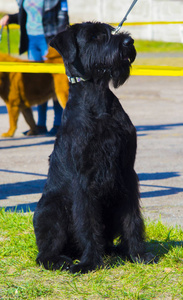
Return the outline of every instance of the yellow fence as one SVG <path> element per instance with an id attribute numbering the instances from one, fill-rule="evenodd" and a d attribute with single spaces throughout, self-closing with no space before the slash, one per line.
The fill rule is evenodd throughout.
<path id="1" fill-rule="evenodd" d="M 65 73 L 65 68 L 63 64 L 49 63 L 44 63 L 26 62 L 0 62 L 0 72 L 13 72 L 32 73 Z"/>
<path id="2" fill-rule="evenodd" d="M 138 26 L 155 25 L 170 25 L 170 24 L 174 25 L 179 24 L 183 24 L 183 21 L 152 21 L 148 22 L 126 22 L 122 25 L 125 26 Z M 19 27 L 19 25 L 11 24 L 8 26 L 12 29 L 18 29 Z M 118 25 L 118 23 L 110 23 L 112 26 L 117 27 Z"/>
<path id="3" fill-rule="evenodd" d="M 21 62 L 0 62 L 0 72 L 12 72 L 35 73 L 65 73 L 65 69 L 63 64 L 53 64 L 43 63 Z M 183 68 L 177 67 L 168 67 L 158 66 L 142 66 L 134 65 L 131 70 L 131 75 L 140 76 L 183 76 Z M 162 21 L 158 22 L 128 22 L 124 23 L 124 26 L 129 26 L 150 25 L 154 25 L 183 24 L 183 22 L 181 21 L 173 21 L 171 22 Z M 19 28 L 19 26 L 17 25 L 10 25 L 10 28 L 13 29 Z M 119 24 L 114 23 L 110 24 L 113 26 L 117 26 Z"/>
<path id="4" fill-rule="evenodd" d="M 44 63 L 20 62 L 0 62 L 0 72 L 13 72 L 34 73 L 65 73 L 65 68 L 63 64 L 54 64 Z M 183 68 L 175 67 L 153 66 L 142 66 L 134 65 L 131 70 L 131 75 L 144 76 L 183 76 Z"/>

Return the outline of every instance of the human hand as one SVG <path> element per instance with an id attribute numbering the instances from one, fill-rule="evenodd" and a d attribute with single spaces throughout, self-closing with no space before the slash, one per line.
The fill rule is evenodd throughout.
<path id="1" fill-rule="evenodd" d="M 5 15 L 5 17 L 4 15 L 0 21 L 0 25 L 3 26 L 8 25 L 9 21 L 9 15 Z"/>

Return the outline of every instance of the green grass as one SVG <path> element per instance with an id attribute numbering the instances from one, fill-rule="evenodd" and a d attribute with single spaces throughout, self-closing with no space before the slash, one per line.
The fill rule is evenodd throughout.
<path id="1" fill-rule="evenodd" d="M 9 34 L 10 52 L 12 54 L 17 54 L 19 53 L 19 49 L 20 33 L 19 29 L 14 29 L 10 28 L 9 30 Z M 0 43 L 0 52 L 4 53 L 8 53 L 8 48 L 7 29 L 6 25 L 3 29 L 2 33 L 2 37 Z M 0 20 L 3 17 L 4 13 L 1 13 L 0 11 Z"/>
<path id="2" fill-rule="evenodd" d="M 168 52 L 166 53 L 173 52 L 183 52 L 183 44 L 181 43 L 175 43 L 167 42 L 155 41 L 139 40 L 135 40 L 135 46 L 138 53 L 144 53 L 148 52 L 157 53 Z"/>
<path id="3" fill-rule="evenodd" d="M 72 299 L 127 299 L 131 300 L 138 299 L 183 299 L 183 231 L 178 227 L 166 227 L 160 222 L 147 222 L 146 226 L 147 242 L 147 249 L 159 256 L 159 263 L 152 265 L 135 264 L 123 260 L 118 257 L 105 257 L 105 268 L 100 270 L 83 275 L 78 274 L 73 275 L 68 272 L 54 271 L 48 271 L 36 265 L 35 260 L 37 251 L 32 223 L 32 213 L 16 213 L 6 212 L 1 208 L 0 213 L 0 298 L 5 299 Z"/>
<path id="4" fill-rule="evenodd" d="M 19 47 L 20 33 L 19 29 L 9 29 L 9 35 L 10 53 L 13 54 L 18 54 L 19 52 Z M 8 53 L 8 48 L 7 29 L 5 26 L 3 29 L 1 42 L 0 43 L 0 52 L 4 53 Z"/>

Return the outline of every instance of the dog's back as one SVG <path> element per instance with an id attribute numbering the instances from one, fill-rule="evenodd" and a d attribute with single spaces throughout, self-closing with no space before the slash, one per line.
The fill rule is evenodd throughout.
<path id="1" fill-rule="evenodd" d="M 10 104 L 13 100 L 15 105 L 19 105 L 22 101 L 22 108 L 25 104 L 25 106 L 30 107 L 36 104 L 40 104 L 44 102 L 54 96 L 55 96 L 53 79 L 51 74 L 47 73 L 26 73 L 16 72 L 16 64 L 15 67 L 15 72 L 5 72 L 7 73 L 1 72 L 0 75 L 0 95 L 6 103 Z M 0 61 L 7 62 L 25 62 L 30 63 L 30 61 L 17 58 L 7 54 L 0 53 Z"/>
<path id="2" fill-rule="evenodd" d="M 22 111 L 26 120 L 31 128 L 30 135 L 36 133 L 35 123 L 31 112 L 30 107 L 37 104 L 41 104 L 47 101 L 51 98 L 57 99 L 62 107 L 65 107 L 68 97 L 68 80 L 66 74 L 35 73 L 7 72 L 0 72 L 0 95 L 5 102 L 9 108 L 8 112 L 11 120 L 10 127 L 8 131 L 2 134 L 3 137 L 13 136 L 16 129 L 18 116 L 20 111 Z M 45 60 L 45 63 L 63 63 L 62 59 L 59 55 L 57 51 L 52 48 L 49 48 L 48 54 Z M 0 61 L 7 62 L 20 62 L 31 63 L 30 61 L 21 59 L 7 54 L 0 53 Z M 12 106 L 16 107 L 15 108 L 16 112 L 12 113 Z M 16 72 L 16 63 L 14 69 Z"/>
<path id="3" fill-rule="evenodd" d="M 19 58 L 12 56 L 8 54 L 2 53 L 0 51 L 0 61 L 3 62 L 23 62 L 24 61 L 25 62 L 29 60 L 23 60 Z"/>

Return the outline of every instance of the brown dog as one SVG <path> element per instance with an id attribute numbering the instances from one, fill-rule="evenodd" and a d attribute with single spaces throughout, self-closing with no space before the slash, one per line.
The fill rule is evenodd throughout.
<path id="1" fill-rule="evenodd" d="M 68 98 L 68 80 L 65 74 L 34 73 L 0 72 L 0 97 L 5 101 L 7 108 L 9 116 L 9 123 L 10 127 L 8 131 L 2 134 L 1 136 L 6 137 L 12 137 L 14 134 L 17 127 L 17 123 L 20 112 L 22 112 L 26 122 L 30 126 L 30 130 L 27 135 L 33 135 L 37 133 L 37 128 L 33 116 L 31 106 L 38 104 L 41 104 L 47 101 L 51 98 L 55 98 L 57 97 L 60 104 L 64 109 Z M 48 54 L 45 61 L 47 63 L 64 63 L 61 57 L 55 49 L 49 48 Z M 0 61 L 21 62 L 23 61 L 21 59 L 15 58 L 9 55 L 0 53 Z"/>

